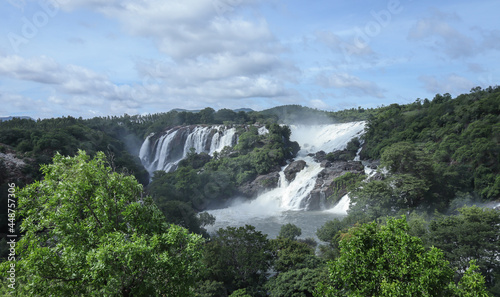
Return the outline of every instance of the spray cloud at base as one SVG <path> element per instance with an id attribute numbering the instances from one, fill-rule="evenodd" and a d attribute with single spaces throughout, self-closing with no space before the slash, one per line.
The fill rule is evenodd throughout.
<path id="1" fill-rule="evenodd" d="M 324 169 L 311 155 L 319 151 L 330 152 L 344 149 L 349 141 L 355 137 L 359 137 L 363 133 L 365 122 L 351 122 L 353 123 L 322 125 L 291 125 L 291 140 L 298 142 L 301 148 L 295 161 L 302 160 L 307 164 L 304 169 L 298 172 L 293 180 L 289 181 L 285 178 L 284 171 L 287 166 L 282 167 L 278 187 L 262 194 L 252 201 L 245 201 L 241 199 L 237 199 L 229 206 L 223 209 L 212 210 L 208 212 L 216 217 L 216 223 L 208 231 L 213 231 L 228 226 L 242 226 L 249 223 L 272 237 L 276 237 L 282 224 L 293 223 L 302 229 L 303 237 L 315 237 L 316 229 L 329 220 L 346 216 L 349 204 L 349 198 L 346 194 L 333 208 L 310 211 L 303 211 L 309 207 L 312 190 L 315 186 L 318 176 Z"/>

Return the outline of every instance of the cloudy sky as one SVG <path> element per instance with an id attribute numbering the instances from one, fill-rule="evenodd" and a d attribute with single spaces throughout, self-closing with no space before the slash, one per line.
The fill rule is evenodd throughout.
<path id="1" fill-rule="evenodd" d="M 436 93 L 449 93 L 454 96 L 469 91 L 472 87 L 498 85 L 500 80 L 500 4 L 499 0 L 483 1 L 446 0 L 440 1 L 385 0 L 381 1 L 355 0 L 348 1 L 240 0 L 3 0 L 0 4 L 0 116 L 27 115 L 36 118 L 67 116 L 85 117 L 164 112 L 174 108 L 197 109 L 209 106 L 215 109 L 244 107 L 260 110 L 283 104 L 295 104 L 328 110 L 410 103 L 419 98 L 433 98 Z"/>

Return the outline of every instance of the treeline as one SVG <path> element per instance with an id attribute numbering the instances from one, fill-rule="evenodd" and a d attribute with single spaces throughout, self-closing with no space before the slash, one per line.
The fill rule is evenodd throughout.
<path id="1" fill-rule="evenodd" d="M 170 173 L 156 172 L 146 190 L 151 199 L 134 191 L 120 190 L 118 184 L 102 185 L 100 195 L 122 193 L 133 207 L 116 216 L 115 224 L 121 223 L 107 240 L 103 234 L 94 237 L 92 228 L 102 223 L 85 211 L 76 211 L 86 203 L 74 204 L 76 214 L 93 222 L 85 232 L 94 242 L 76 248 L 75 243 L 88 243 L 84 237 L 73 238 L 70 231 L 50 235 L 53 229 L 35 229 L 38 217 L 32 217 L 33 236 L 24 242 L 36 238 L 42 249 L 32 256 L 56 261 L 51 272 L 28 261 L 24 262 L 26 291 L 35 288 L 53 295 L 88 293 L 87 283 L 100 289 L 99 294 L 109 294 L 140 295 L 138 290 L 158 286 L 169 297 L 179 293 L 200 296 L 349 296 L 356 295 L 401 296 L 410 291 L 413 295 L 446 296 L 486 296 L 484 283 L 491 294 L 500 295 L 499 231 L 500 215 L 498 210 L 461 206 L 498 201 L 500 197 L 500 87 L 483 89 L 477 88 L 456 98 L 446 94 L 404 105 L 395 104 L 375 109 L 353 109 L 329 113 L 293 105 L 274 108 L 263 112 L 236 112 L 225 109 L 217 111 L 207 107 L 199 112 L 174 111 L 152 115 L 78 119 L 69 117 L 36 121 L 15 119 L 0 123 L 0 153 L 14 153 L 28 164 L 22 173 L 32 181 L 41 179 L 40 164 L 50 164 L 56 152 L 77 158 L 80 163 L 90 162 L 87 157 L 78 156 L 78 149 L 83 149 L 91 156 L 105 157 L 108 165 L 125 176 L 133 175 L 145 186 L 149 180 L 137 157 L 140 145 L 147 135 L 180 125 L 204 124 L 223 124 L 240 125 L 238 145 L 211 156 L 193 153 L 180 163 L 177 171 Z M 278 239 L 271 239 L 251 227 L 221 229 L 210 238 L 204 227 L 215 222 L 213 217 L 200 211 L 211 205 L 223 204 L 238 191 L 239 187 L 282 166 L 299 148 L 289 140 L 291 130 L 278 124 L 292 121 L 313 124 L 350 121 L 365 119 L 368 123 L 365 135 L 344 152 L 327 152 L 330 160 L 350 158 L 362 143 L 361 159 L 379 160 L 382 170 L 369 182 L 345 175 L 342 185 L 350 189 L 351 205 L 347 218 L 329 222 L 318 230 L 318 238 L 327 244 L 319 245 L 320 256 L 314 254 L 315 244 L 312 240 L 296 240 L 301 232 L 292 226 L 284 227 Z M 158 257 L 166 261 L 152 270 L 129 265 L 146 253 L 151 264 Z M 75 256 L 70 252 L 85 254 L 97 264 L 89 274 L 85 273 L 88 263 L 71 264 Z M 68 250 L 52 250 L 53 239 L 68 235 Z M 151 221 L 178 225 L 205 238 L 189 236 L 182 228 L 170 227 L 154 228 Z M 25 204 L 25 218 L 30 218 L 41 205 Z M 135 230 L 142 230 L 156 239 L 151 247 Z M 265 124 L 270 133 L 262 136 L 252 124 Z M 180 276 L 187 272 L 194 277 L 172 279 L 161 270 Z M 2 183 L 15 178 L 0 171 Z M 57 259 L 61 251 L 69 252 L 65 261 Z M 106 262 L 117 257 L 124 260 L 116 265 Z M 74 278 L 67 279 L 68 271 L 79 270 Z M 122 244 L 134 252 L 113 249 Z M 182 259 L 176 262 L 172 249 L 178 251 Z M 3 240 L 0 252 L 5 255 L 7 243 Z M 37 286 L 30 286 L 32 274 L 36 276 Z M 61 173 L 68 169 L 58 158 Z M 68 217 L 52 217 L 65 223 Z M 130 209 L 145 211 L 135 215 Z M 412 270 L 394 269 L 412 266 Z M 261 182 L 273 183 L 272 177 Z M 155 248 L 164 254 L 154 255 Z M 372 262 L 381 264 L 369 269 Z M 154 220 L 143 219 L 154 214 Z M 135 188 L 127 178 L 128 187 Z M 137 205 L 147 205 L 147 211 Z M 407 249 L 409 253 L 394 253 Z M 181 287 L 169 287 L 177 282 Z M 158 277 L 169 281 L 157 282 Z M 99 176 L 106 178 L 106 171 Z"/>
<path id="2" fill-rule="evenodd" d="M 222 297 L 251 296 L 421 296 L 488 296 L 482 277 L 474 260 L 463 265 L 463 275 L 455 280 L 452 266 L 444 259 L 442 251 L 436 248 L 426 249 L 422 241 L 409 233 L 421 232 L 417 219 L 409 225 L 405 218 L 387 219 L 385 226 L 374 223 L 360 225 L 332 234 L 340 235 L 339 256 L 332 261 L 314 254 L 315 241 L 297 239 L 302 231 L 293 224 L 282 225 L 278 238 L 270 239 L 252 226 L 221 228 L 208 240 L 174 224 L 170 224 L 150 197 L 143 194 L 141 185 L 132 177 L 113 171 L 102 151 L 92 159 L 82 150 L 74 157 L 66 157 L 56 154 L 52 164 L 42 166 L 43 179 L 16 191 L 22 235 L 18 240 L 15 258 L 0 263 L 0 277 L 0 294 L 19 296 L 214 296 Z M 463 209 L 463 217 L 457 217 L 460 223 L 475 221 L 481 209 Z M 489 226 L 498 224 L 493 213 L 478 217 Z M 465 229 L 478 225 L 466 224 Z M 209 223 L 209 218 L 199 217 Z"/>
<path id="3" fill-rule="evenodd" d="M 347 218 L 329 222 L 318 230 L 318 237 L 329 244 L 320 246 L 321 253 L 332 260 L 340 256 L 341 239 L 352 229 L 364 223 L 376 221 L 383 225 L 388 218 L 406 215 L 409 226 L 408 233 L 418 237 L 428 249 L 433 246 L 442 250 L 444 257 L 455 269 L 456 279 L 465 274 L 470 260 L 475 260 L 490 293 L 500 296 L 500 261 L 498 257 L 500 250 L 500 211 L 492 209 L 462 206 L 484 205 L 489 204 L 493 207 L 500 202 L 500 87 L 483 89 L 475 88 L 468 94 L 463 94 L 454 99 L 448 94 L 435 96 L 433 100 L 416 100 L 413 104 L 403 105 L 393 104 L 376 110 L 370 114 L 366 131 L 362 138 L 363 146 L 360 158 L 380 161 L 379 171 L 369 182 L 353 178 L 349 183 L 351 203 Z"/>
<path id="4" fill-rule="evenodd" d="M 453 99 L 449 94 L 436 95 L 433 100 L 417 100 L 413 104 L 403 105 L 394 104 L 381 108 L 369 118 L 367 131 L 364 136 L 365 144 L 361 153 L 362 159 L 380 159 L 385 150 L 400 149 L 401 159 L 402 168 L 391 168 L 401 174 L 410 173 L 412 164 L 428 163 L 427 173 L 433 185 L 432 193 L 438 195 L 432 199 L 442 202 L 444 206 L 457 196 L 467 194 L 484 201 L 500 199 L 500 87 L 482 89 L 478 87 L 471 90 L 470 94 L 463 94 Z M 407 153 L 411 155 L 402 156 Z"/>

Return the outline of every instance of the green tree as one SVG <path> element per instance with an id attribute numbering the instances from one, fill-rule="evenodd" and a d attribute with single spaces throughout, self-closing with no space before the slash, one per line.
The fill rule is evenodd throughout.
<path id="1" fill-rule="evenodd" d="M 429 250 L 425 249 L 421 240 L 408 234 L 409 227 L 404 216 L 400 219 L 389 219 L 386 226 L 380 226 L 373 222 L 351 230 L 340 243 L 340 257 L 335 261 L 330 262 L 330 280 L 328 284 L 319 286 L 316 296 L 452 296 L 460 292 L 464 293 L 468 290 L 457 288 L 453 282 L 453 270 L 445 259 L 442 251 L 434 247 Z M 476 282 L 477 288 L 484 289 L 480 282 Z M 479 274 L 475 274 L 476 281 L 483 277 Z M 470 283 L 468 287 L 474 287 Z"/>
<path id="2" fill-rule="evenodd" d="M 495 279 L 494 275 L 500 275 L 500 260 L 498 256 L 500 253 L 500 242 L 499 238 L 500 230 L 500 211 L 492 209 L 484 208 L 474 206 L 459 208 L 459 215 L 449 216 L 441 216 L 430 222 L 427 243 L 443 250 L 446 257 L 452 265 L 456 267 L 460 275 L 464 272 L 468 266 L 471 259 L 476 261 L 481 273 L 486 276 L 486 285 L 491 288 L 499 281 Z M 494 292 L 498 295 L 500 292 Z"/>
<path id="3" fill-rule="evenodd" d="M 283 272 L 272 278 L 266 283 L 266 287 L 271 297 L 312 297 L 317 284 L 328 277 L 328 272 L 324 265 L 316 269 L 309 268 L 305 268 Z"/>
<path id="4" fill-rule="evenodd" d="M 333 259 L 339 256 L 339 244 L 341 236 L 343 230 L 347 229 L 344 221 L 342 221 L 336 218 L 336 219 L 327 222 L 321 227 L 317 230 L 316 234 L 320 240 L 328 243 L 328 245 L 320 245 L 320 252 L 322 257 L 328 259 Z"/>
<path id="5" fill-rule="evenodd" d="M 485 287 L 485 281 L 481 274 L 476 272 L 479 270 L 479 266 L 477 266 L 475 260 L 471 260 L 469 263 L 469 268 L 465 272 L 463 276 L 458 284 L 458 287 L 454 288 L 455 295 L 459 297 L 488 297 L 489 295 Z"/>
<path id="6" fill-rule="evenodd" d="M 291 238 L 278 237 L 278 238 L 270 240 L 270 245 L 273 258 L 273 265 L 274 271 L 281 273 L 292 270 L 304 268 L 315 268 L 323 263 L 321 260 L 315 256 L 314 251 L 308 244 L 290 239 Z"/>
<path id="7" fill-rule="evenodd" d="M 206 245 L 204 251 L 204 261 L 206 265 L 206 271 L 205 279 L 222 282 L 231 294 L 235 290 L 246 288 L 257 295 L 265 281 L 267 276 L 267 272 L 271 264 L 271 255 L 267 236 L 258 231 L 253 226 L 247 225 L 244 227 L 228 227 L 224 229 L 220 228 Z"/>
<path id="8" fill-rule="evenodd" d="M 350 193 L 351 202 L 350 204 L 349 215 L 361 218 L 365 217 L 371 220 L 373 220 L 383 216 L 394 215 L 400 207 L 398 201 L 398 197 L 394 194 L 394 190 L 387 180 L 374 180 L 356 189 Z M 360 219 L 363 221 L 367 219 Z"/>
<path id="9" fill-rule="evenodd" d="M 132 177 L 114 172 L 106 165 L 104 153 L 98 153 L 93 160 L 82 150 L 74 157 L 64 157 L 58 154 L 53 158 L 53 164 L 42 166 L 43 180 L 29 185 L 18 192 L 19 214 L 23 218 L 21 229 L 24 234 L 17 247 L 16 276 L 16 293 L 20 296 L 141 296 L 163 295 L 168 296 L 188 296 L 195 282 L 200 258 L 200 236 L 188 234 L 187 230 L 178 226 L 166 224 L 164 216 L 154 204 L 151 198 L 142 196 L 142 186 Z M 9 263 L 4 261 L 1 268 L 3 272 Z"/>
<path id="10" fill-rule="evenodd" d="M 302 233 L 301 229 L 295 225 L 291 223 L 289 223 L 282 226 L 281 226 L 279 234 L 279 237 L 287 238 L 292 240 L 296 240 L 296 238 L 300 236 Z"/>
<path id="11" fill-rule="evenodd" d="M 249 295 L 247 291 L 244 287 L 243 289 L 239 289 L 233 292 L 230 296 L 231 297 L 253 297 L 250 294 Z"/>
<path id="12" fill-rule="evenodd" d="M 208 107 L 206 108 L 205 108 L 198 113 L 200 120 L 201 123 L 204 124 L 213 124 L 214 122 L 215 109 Z M 191 123 L 194 124 L 196 123 Z"/>

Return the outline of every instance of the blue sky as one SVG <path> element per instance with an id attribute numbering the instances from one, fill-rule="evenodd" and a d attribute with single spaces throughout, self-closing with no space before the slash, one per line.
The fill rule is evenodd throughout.
<path id="1" fill-rule="evenodd" d="M 179 1 L 157 0 L 5 0 L 0 3 L 0 116 L 27 115 L 36 118 L 67 116 L 84 117 L 165 112 L 174 108 L 199 109 L 209 106 L 215 109 L 244 107 L 260 110 L 283 104 L 297 104 L 327 110 L 337 110 L 361 106 L 367 108 L 396 103 L 405 104 L 420 98 L 433 98 L 436 93 L 462 94 L 477 86 L 484 87 L 498 85 L 500 80 L 500 22 L 498 18 L 500 1 L 430 1 L 394 0 L 380 1 L 188 0 Z"/>

